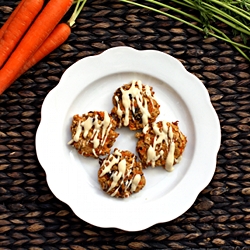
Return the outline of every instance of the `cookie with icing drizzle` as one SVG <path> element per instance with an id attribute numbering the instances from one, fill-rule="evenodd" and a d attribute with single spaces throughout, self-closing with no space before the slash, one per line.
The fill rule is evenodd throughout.
<path id="1" fill-rule="evenodd" d="M 155 121 L 160 112 L 159 110 L 160 106 L 154 97 L 154 93 L 152 87 L 145 85 L 140 81 L 135 81 L 135 80 L 130 83 L 124 85 L 116 90 L 113 96 L 113 108 L 111 112 L 118 124 L 118 127 L 123 127 L 121 126 L 129 127 L 130 130 L 136 130 L 144 128 L 146 125 Z"/>
<path id="2" fill-rule="evenodd" d="M 117 123 L 107 111 L 92 111 L 82 115 L 74 115 L 71 126 L 72 139 L 68 144 L 76 148 L 79 154 L 88 157 L 92 157 L 97 158 L 101 156 L 109 154 L 114 143 L 119 134 L 115 130 L 117 126 Z"/>
<path id="3" fill-rule="evenodd" d="M 98 180 L 100 184 L 102 189 L 108 194 L 113 197 L 126 198 L 130 196 L 131 194 L 139 192 L 146 184 L 146 180 L 143 173 L 142 168 L 142 164 L 138 161 L 135 155 L 129 151 L 122 151 L 116 148 L 115 148 L 113 153 L 108 155 L 105 159 L 100 162 L 100 168 L 98 172 Z"/>
<path id="4" fill-rule="evenodd" d="M 174 165 L 180 162 L 183 153 L 187 142 L 187 138 L 180 130 L 178 126 L 178 122 L 171 123 L 164 121 L 158 122 L 145 127 L 142 132 L 139 132 L 135 135 L 138 139 L 136 149 L 141 160 L 144 168 L 150 166 L 154 167 L 161 166 L 170 172 L 174 170 Z"/>

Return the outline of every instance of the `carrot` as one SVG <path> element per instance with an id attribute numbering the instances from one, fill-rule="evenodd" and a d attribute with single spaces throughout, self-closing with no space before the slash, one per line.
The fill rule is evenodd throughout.
<path id="1" fill-rule="evenodd" d="M 50 0 L 36 19 L 21 41 L 17 47 L 13 52 L 3 67 L 0 71 L 0 94 L 2 94 L 12 83 L 26 62 L 37 50 L 42 44 L 62 18 L 71 6 L 74 0 Z"/>
<path id="2" fill-rule="evenodd" d="M 66 41 L 69 36 L 71 32 L 71 30 L 68 24 L 64 23 L 59 23 L 56 27 L 51 33 L 49 36 L 35 53 L 32 57 L 29 58 L 29 59 L 21 69 L 17 76 L 16 75 L 15 80 L 18 78 L 25 72 L 50 53 Z"/>
<path id="3" fill-rule="evenodd" d="M 3 35 L 7 29 L 9 25 L 12 21 L 18 12 L 24 1 L 21 1 L 11 14 L 7 20 L 3 25 L 0 30 L 0 40 L 3 36 Z"/>
<path id="4" fill-rule="evenodd" d="M 16 14 L 14 10 L 13 15 L 10 19 L 9 24 L 7 23 L 6 27 L 2 28 L 4 32 L 0 41 L 0 68 L 2 67 L 4 63 L 10 55 L 26 31 L 30 26 L 33 21 L 42 8 L 44 3 L 44 0 L 23 0 L 19 5 L 18 12 L 17 10 Z"/>
<path id="5" fill-rule="evenodd" d="M 44 42 L 38 49 L 35 54 L 31 57 L 29 59 L 22 68 L 19 73 L 16 77 L 16 79 L 33 66 L 57 48 L 66 41 L 71 33 L 71 28 L 75 22 L 75 20 L 84 6 L 87 0 L 83 0 L 81 6 L 80 3 L 82 0 L 78 0 L 74 11 L 67 23 L 59 23 Z"/>

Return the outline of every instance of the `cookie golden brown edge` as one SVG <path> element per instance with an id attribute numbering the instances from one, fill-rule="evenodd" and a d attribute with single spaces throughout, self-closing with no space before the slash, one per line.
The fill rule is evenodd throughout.
<path id="1" fill-rule="evenodd" d="M 135 136 L 137 137 L 138 141 L 137 140 L 136 150 L 138 154 L 144 169 L 150 166 L 154 167 L 161 166 L 170 172 L 174 170 L 174 165 L 180 162 L 183 153 L 187 143 L 187 138 L 180 130 L 177 121 L 172 123 L 165 121 L 161 121 L 153 123 L 149 126 L 145 127 L 142 132 L 137 132 Z"/>
<path id="2" fill-rule="evenodd" d="M 136 130 L 143 129 L 146 125 L 155 121 L 160 112 L 159 110 L 160 106 L 156 100 L 154 96 L 154 92 L 152 87 L 145 85 L 139 80 L 133 80 L 132 82 L 124 85 L 117 89 L 114 94 L 112 99 L 113 103 L 113 107 L 111 113 L 117 122 L 119 127 L 126 126 L 124 127 L 129 127 L 130 130 Z"/>
<path id="3" fill-rule="evenodd" d="M 73 146 L 78 152 L 80 154 L 87 157 L 91 157 L 98 158 L 99 156 L 103 156 L 109 154 L 114 143 L 119 134 L 115 130 L 117 126 L 117 123 L 107 111 L 91 111 L 87 113 L 82 115 L 77 115 L 79 114 L 74 115 L 72 120 L 71 129 L 72 139 L 68 144 Z"/>
<path id="4" fill-rule="evenodd" d="M 127 150 L 120 150 L 115 148 L 113 153 L 108 155 L 107 157 L 100 162 L 100 167 L 98 173 L 98 180 L 101 186 L 102 190 L 112 197 L 125 198 L 129 197 L 131 194 L 139 192 L 146 184 L 146 180 L 144 176 L 142 168 L 142 164 L 138 161 L 136 156 L 131 152 Z"/>

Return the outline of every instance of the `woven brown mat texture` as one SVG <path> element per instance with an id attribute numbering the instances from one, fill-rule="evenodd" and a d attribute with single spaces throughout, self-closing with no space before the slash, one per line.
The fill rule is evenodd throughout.
<path id="1" fill-rule="evenodd" d="M 215 38 L 206 38 L 194 29 L 165 16 L 114 0 L 88 1 L 72 29 L 72 34 L 66 42 L 22 76 L 0 97 L 0 249 L 71 249 L 75 250 L 116 249 L 250 249 L 250 125 L 250 64 L 231 46 Z M 192 207 L 173 221 L 157 224 L 139 232 L 128 232 L 113 228 L 101 228 L 88 224 L 77 217 L 68 206 L 56 198 L 47 185 L 45 173 L 37 159 L 35 148 L 35 135 L 41 118 L 40 110 L 47 93 L 57 85 L 64 71 L 79 59 L 92 55 L 96 55 L 110 48 L 124 45 L 141 50 L 152 49 L 167 53 L 181 61 L 187 70 L 196 75 L 205 85 L 209 93 L 211 100 L 220 120 L 222 135 L 221 147 L 218 153 L 216 171 L 210 183 L 198 196 Z M 0 0 L 0 27 L 8 17 L 19 1 Z M 157 211 L 157 206 L 154 211 L 148 211 L 149 216 Z M 229 33 L 228 27 L 220 27 Z M 204 151 L 207 144 L 204 140 Z M 201 169 L 205 163 L 201 162 Z"/>

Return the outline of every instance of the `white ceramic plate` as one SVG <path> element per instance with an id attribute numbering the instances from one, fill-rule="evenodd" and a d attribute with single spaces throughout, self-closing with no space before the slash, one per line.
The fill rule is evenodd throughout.
<path id="1" fill-rule="evenodd" d="M 39 161 L 46 172 L 48 185 L 53 193 L 61 200 L 69 205 L 77 216 L 89 223 L 101 227 L 113 227 L 131 231 L 136 231 L 144 229 L 158 223 L 170 221 L 184 213 L 194 202 L 197 196 L 209 183 L 215 171 L 217 154 L 220 144 L 220 127 L 217 115 L 211 104 L 208 92 L 200 80 L 187 71 L 179 61 L 164 53 L 151 50 L 140 51 L 127 47 L 117 47 L 108 50 L 99 55 L 82 59 L 67 69 L 59 83 L 45 98 L 42 108 L 41 121 L 36 136 L 36 148 Z M 71 138 L 70 127 L 73 114 L 81 114 L 93 110 L 105 110 L 110 111 L 112 107 L 112 97 L 115 90 L 124 84 L 128 83 L 132 80 L 141 80 L 145 84 L 152 86 L 155 92 L 155 97 L 161 105 L 159 118 L 157 120 L 179 121 L 179 127 L 189 140 L 181 162 L 177 164 L 174 171 L 170 173 L 159 167 L 154 169 L 150 168 L 144 170 L 147 183 L 144 189 L 126 199 L 119 199 L 110 197 L 101 190 L 97 177 L 99 166 L 98 160 L 82 157 L 67 143 Z M 133 132 L 124 128 L 117 130 L 120 134 L 113 148 L 129 150 L 135 153 L 136 140 Z"/>

